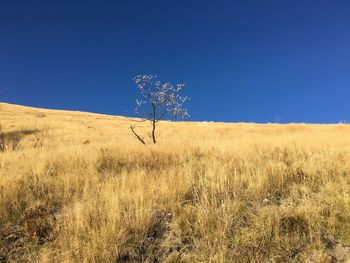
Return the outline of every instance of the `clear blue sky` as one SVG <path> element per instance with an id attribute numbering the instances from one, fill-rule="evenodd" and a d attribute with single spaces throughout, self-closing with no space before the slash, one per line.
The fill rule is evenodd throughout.
<path id="1" fill-rule="evenodd" d="M 333 123 L 342 120 L 350 121 L 350 0 L 287 0 L 193 1 L 189 0 L 127 1 L 27 1 L 8 0 L 0 3 L 0 79 L 1 101 L 40 107 L 79 110 L 121 115 L 132 115 L 137 91 L 131 79 L 138 74 L 155 74 L 165 81 L 187 83 L 187 95 L 192 98 L 188 106 L 192 120 L 263 122 L 296 122 Z"/>

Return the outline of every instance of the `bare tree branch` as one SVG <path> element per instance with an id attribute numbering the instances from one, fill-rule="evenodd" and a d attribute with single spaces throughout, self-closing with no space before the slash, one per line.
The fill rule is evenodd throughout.
<path id="1" fill-rule="evenodd" d="M 141 143 L 145 145 L 146 144 L 144 140 L 134 131 L 134 127 L 131 125 L 130 124 L 130 128 L 133 133 L 135 136 Z"/>

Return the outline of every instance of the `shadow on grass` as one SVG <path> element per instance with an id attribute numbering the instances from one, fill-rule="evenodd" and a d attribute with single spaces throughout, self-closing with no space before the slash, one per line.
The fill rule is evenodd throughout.
<path id="1" fill-rule="evenodd" d="M 7 132 L 3 132 L 3 135 L 7 137 L 8 138 L 19 137 L 21 138 L 28 135 L 34 134 L 39 132 L 41 130 L 35 129 L 23 129 L 25 130 L 11 131 Z"/>
<path id="2" fill-rule="evenodd" d="M 23 137 L 29 135 L 34 134 L 39 132 L 39 130 L 37 129 L 27 129 L 16 131 L 5 132 L 1 129 L 1 125 L 0 128 L 0 152 L 4 152 L 8 150 L 12 150 L 14 151 L 18 149 L 21 141 Z"/>

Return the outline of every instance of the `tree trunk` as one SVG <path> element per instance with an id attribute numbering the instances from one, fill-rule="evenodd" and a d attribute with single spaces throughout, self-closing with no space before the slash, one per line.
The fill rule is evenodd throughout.
<path id="1" fill-rule="evenodd" d="M 152 121 L 152 138 L 153 144 L 156 144 L 156 139 L 155 135 L 156 123 L 157 119 L 156 118 L 156 105 L 153 103 L 151 103 L 152 107 L 153 118 Z"/>
<path id="2" fill-rule="evenodd" d="M 156 144 L 155 130 L 156 128 L 156 120 L 153 120 L 152 123 L 152 139 L 154 144 Z"/>

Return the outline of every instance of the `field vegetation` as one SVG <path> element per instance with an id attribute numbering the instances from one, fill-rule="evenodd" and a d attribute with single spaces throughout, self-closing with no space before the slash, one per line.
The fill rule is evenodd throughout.
<path id="1" fill-rule="evenodd" d="M 0 153 L 0 262 L 344 262 L 350 257 L 346 246 L 350 243 L 350 126 L 344 124 L 332 125 L 280 124 L 173 122 L 158 122 L 158 144 L 145 146 L 135 139 L 129 128 L 131 123 L 128 118 L 78 112 L 48 110 L 4 104 L 0 105 L 0 118 L 4 148 Z M 139 123 L 138 132 L 147 134 L 149 123 Z M 11 148 L 13 140 L 19 140 L 15 148 Z"/>

